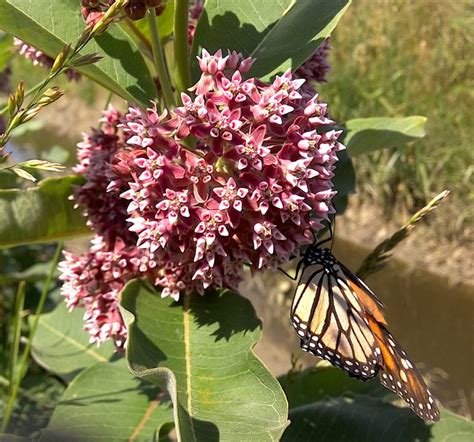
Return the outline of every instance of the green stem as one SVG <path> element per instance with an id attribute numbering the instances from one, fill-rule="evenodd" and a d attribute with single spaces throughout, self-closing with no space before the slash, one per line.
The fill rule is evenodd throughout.
<path id="1" fill-rule="evenodd" d="M 156 17 L 156 13 L 153 7 L 147 14 L 151 35 L 151 40 L 153 52 L 154 63 L 160 83 L 164 99 L 166 105 L 172 107 L 175 105 L 173 92 L 168 74 L 167 68 L 164 60 L 164 56 L 159 35 Z"/>
<path id="2" fill-rule="evenodd" d="M 188 41 L 188 24 L 189 4 L 189 0 L 175 0 L 174 21 L 174 50 L 177 79 L 178 92 L 184 91 L 189 87 L 190 79 L 189 64 Z"/>
<path id="3" fill-rule="evenodd" d="M 144 54 L 152 60 L 153 60 L 153 58 L 152 51 L 153 53 L 152 47 L 148 39 L 143 33 L 135 24 L 131 19 L 127 17 L 124 22 L 125 24 L 132 33 L 142 45 L 144 49 Z"/>
<path id="4" fill-rule="evenodd" d="M 13 338 L 12 344 L 10 349 L 9 366 L 9 380 L 12 384 L 14 381 L 18 358 L 20 343 L 21 333 L 22 311 L 23 313 L 25 294 L 25 281 L 21 281 L 18 286 L 17 292 L 15 300 L 15 308 L 14 310 L 15 314 L 12 334 Z"/>
<path id="5" fill-rule="evenodd" d="M 27 343 L 23 351 L 16 374 L 13 384 L 10 385 L 10 392 L 7 404 L 3 413 L 2 432 L 5 432 L 8 426 L 15 403 L 20 389 L 20 385 L 27 371 L 28 365 L 28 359 L 31 349 L 33 340 L 38 327 L 40 317 L 43 311 L 54 273 L 57 266 L 62 248 L 62 241 L 57 246 L 52 262 L 51 267 L 44 285 L 38 305 L 36 310 L 34 319 L 29 334 Z"/>
<path id="6" fill-rule="evenodd" d="M 15 384 L 17 377 L 17 363 L 20 345 L 21 331 L 22 313 L 24 304 L 25 294 L 25 282 L 21 281 L 18 287 L 15 302 L 13 332 L 13 338 L 11 343 L 9 359 L 9 379 L 6 379 L 10 394 L 8 396 L 8 401 L 4 410 L 2 422 L 2 432 L 6 432 L 14 407 L 16 396 L 13 395 L 13 389 L 10 387 Z"/>
<path id="7" fill-rule="evenodd" d="M 113 93 L 111 90 L 108 94 L 104 107 L 105 112 L 108 108 L 110 104 L 113 97 Z"/>

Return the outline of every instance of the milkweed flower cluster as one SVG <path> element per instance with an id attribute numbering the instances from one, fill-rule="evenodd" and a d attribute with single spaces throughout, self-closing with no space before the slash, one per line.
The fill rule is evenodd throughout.
<path id="1" fill-rule="evenodd" d="M 105 12 L 111 5 L 115 3 L 115 0 L 81 0 L 81 13 L 87 25 L 95 25 L 104 16 Z M 128 0 L 128 1 L 124 8 L 125 15 L 132 20 L 139 20 L 145 17 L 146 13 L 149 8 L 154 8 L 158 16 L 163 12 L 165 6 L 162 2 L 162 0 Z"/>
<path id="2" fill-rule="evenodd" d="M 14 40 L 14 46 L 19 54 L 30 60 L 34 66 L 41 66 L 49 70 L 53 66 L 54 60 L 39 50 L 25 42 L 15 37 Z M 67 69 L 65 73 L 68 79 L 76 81 L 80 80 L 81 76 L 76 70 L 72 69 Z"/>
<path id="3" fill-rule="evenodd" d="M 321 44 L 309 60 L 306 61 L 301 67 L 296 70 L 295 75 L 299 78 L 307 79 L 308 85 L 310 81 L 321 83 L 326 83 L 327 81 L 326 75 L 330 70 L 330 65 L 328 59 L 330 48 L 330 39 L 328 38 L 321 43 Z"/>
<path id="4" fill-rule="evenodd" d="M 76 170 L 85 176 L 87 182 L 76 190 L 75 200 L 83 209 L 97 236 L 89 254 L 84 257 L 69 255 L 61 265 L 64 293 L 70 306 L 86 305 L 88 327 L 95 341 L 100 342 L 107 337 L 124 336 L 117 322 L 109 323 L 109 306 L 117 314 L 117 294 L 128 279 L 143 275 L 161 289 L 162 296 L 178 297 L 191 292 L 203 293 L 209 287 L 238 288 L 245 264 L 255 271 L 275 267 L 298 255 L 300 245 L 313 242 L 313 234 L 334 210 L 330 201 L 335 194 L 331 181 L 338 151 L 344 148 L 338 141 L 341 132 L 330 128 L 334 123 L 327 115 L 327 105 L 316 96 L 300 92 L 305 79 L 296 79 L 289 70 L 268 85 L 256 78 L 243 79 L 253 62 L 234 52 L 224 56 L 220 50 L 214 56 L 204 50 L 198 61 L 202 76 L 187 94 L 182 94 L 182 107 L 160 113 L 154 106 L 144 110 L 132 106 L 123 117 L 113 110 L 107 111 L 102 129 L 85 138 L 79 149 L 80 162 Z"/>
<path id="5" fill-rule="evenodd" d="M 144 251 L 135 246 L 135 235 L 127 229 L 127 203 L 118 196 L 123 189 L 116 188 L 108 191 L 107 187 L 111 181 L 117 178 L 112 169 L 115 155 L 125 147 L 118 127 L 121 116 L 115 109 L 109 107 L 101 121 L 101 128 L 93 130 L 92 134 L 85 134 L 82 142 L 78 144 L 78 163 L 74 170 L 85 177 L 85 183 L 76 187 L 73 198 L 87 218 L 87 223 L 95 233 L 90 249 L 86 254 L 79 256 L 65 251 L 65 260 L 59 264 L 61 274 L 60 278 L 64 281 L 61 291 L 65 297 L 68 308 L 73 309 L 79 306 L 85 309 L 85 328 L 91 335 L 91 341 L 99 343 L 112 338 L 118 347 L 123 346 L 126 335 L 126 329 L 118 308 L 118 296 L 127 281 L 138 276 L 147 276 L 148 269 L 153 267 Z"/>

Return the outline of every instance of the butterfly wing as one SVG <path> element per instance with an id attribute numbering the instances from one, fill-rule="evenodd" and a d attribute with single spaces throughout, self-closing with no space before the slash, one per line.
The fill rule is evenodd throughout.
<path id="1" fill-rule="evenodd" d="M 320 263 L 308 265 L 304 268 L 296 291 L 291 310 L 292 322 L 301 340 L 302 349 L 310 352 L 319 357 L 327 360 L 334 365 L 347 371 L 349 375 L 362 379 L 368 379 L 375 376 L 380 358 L 380 351 L 377 347 L 377 343 L 367 321 L 364 309 L 350 288 L 349 284 L 337 263 L 326 264 Z"/>
<path id="2" fill-rule="evenodd" d="M 407 402 L 415 413 L 423 419 L 429 421 L 438 421 L 440 417 L 439 410 L 434 398 L 426 385 L 420 372 L 411 361 L 401 346 L 393 337 L 387 329 L 374 318 L 369 315 L 368 319 L 371 328 L 375 336 L 382 354 L 382 363 L 380 369 L 380 379 L 382 384 Z"/>
<path id="3" fill-rule="evenodd" d="M 386 321 L 383 314 L 382 309 L 385 307 L 375 294 L 359 277 L 355 275 L 346 267 L 343 264 L 339 263 L 339 265 L 346 281 L 351 291 L 356 295 L 359 302 L 363 305 L 365 310 L 369 313 L 379 322 L 386 325 Z"/>

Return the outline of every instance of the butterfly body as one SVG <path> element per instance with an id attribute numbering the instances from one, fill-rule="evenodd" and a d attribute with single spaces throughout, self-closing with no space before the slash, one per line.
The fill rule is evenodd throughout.
<path id="1" fill-rule="evenodd" d="M 330 250 L 313 245 L 308 248 L 297 269 L 300 276 L 291 309 L 291 317 L 292 323 L 300 339 L 300 344 L 302 349 L 330 362 L 350 375 L 362 380 L 367 380 L 379 375 L 382 384 L 403 398 L 419 416 L 426 420 L 439 420 L 439 412 L 432 396 L 425 384 L 420 373 L 387 329 L 387 324 L 382 312 L 383 305 L 371 289 L 333 256 Z"/>

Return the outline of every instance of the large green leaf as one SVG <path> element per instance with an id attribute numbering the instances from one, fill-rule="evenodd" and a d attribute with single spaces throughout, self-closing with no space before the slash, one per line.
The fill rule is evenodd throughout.
<path id="1" fill-rule="evenodd" d="M 279 379 L 287 397 L 289 403 L 290 409 L 322 400 L 328 397 L 338 397 L 357 394 L 368 394 L 381 397 L 392 394 L 382 386 L 378 380 L 374 380 L 363 382 L 350 377 L 344 372 L 338 368 L 323 366 L 325 367 L 313 367 L 296 374 L 291 374 L 283 376 Z"/>
<path id="2" fill-rule="evenodd" d="M 432 441 L 435 442 L 437 441 L 442 442 L 448 441 L 465 442 L 471 442 L 474 438 L 474 422 L 468 420 L 462 417 L 448 411 L 443 411 L 441 414 L 441 419 L 438 423 L 434 424 L 431 428 Z"/>
<path id="3" fill-rule="evenodd" d="M 83 330 L 83 309 L 77 309 L 69 313 L 64 302 L 61 301 L 53 311 L 41 316 L 38 328 L 33 341 L 33 357 L 41 366 L 65 379 L 71 379 L 80 371 L 99 362 L 107 362 L 114 354 L 114 347 L 111 342 L 107 342 L 98 347 L 94 344 L 89 343 L 89 334 Z"/>
<path id="4" fill-rule="evenodd" d="M 408 408 L 401 408 L 372 397 L 356 396 L 352 399 L 344 398 L 331 398 L 308 405 L 304 405 L 290 410 L 291 424 L 285 432 L 282 441 L 306 441 L 331 442 L 335 441 L 344 442 L 414 441 L 445 441 L 450 440 L 458 442 L 472 441 L 474 434 L 474 424 L 447 411 L 443 411 L 440 423 L 432 424 L 425 423 Z"/>
<path id="5" fill-rule="evenodd" d="M 48 0 L 0 0 L 0 28 L 18 37 L 41 50 L 51 57 L 55 57 L 67 43 L 75 43 L 85 26 L 80 11 L 80 2 L 73 0 L 64 0 L 52 2 Z M 97 52 L 105 58 L 97 63 L 80 68 L 80 72 L 115 93 L 130 101 L 136 101 L 144 105 L 155 95 L 154 85 L 145 62 L 133 40 L 119 26 L 111 26 L 109 30 L 98 37 L 85 48 L 86 53 Z"/>
<path id="6" fill-rule="evenodd" d="M 281 386 L 252 351 L 261 334 L 261 326 L 249 301 L 226 290 L 218 294 L 194 295 L 186 297 L 183 304 L 179 304 L 170 299 L 161 299 L 158 292 L 141 281 L 136 280 L 129 283 L 122 293 L 122 304 L 129 327 L 129 337 L 127 355 L 130 366 L 136 375 L 152 382 L 165 384 L 173 400 L 177 435 L 182 441 L 239 441 L 248 440 L 257 441 L 278 440 L 287 424 L 287 405 Z"/>
<path id="7" fill-rule="evenodd" d="M 338 214 L 344 213 L 348 204 L 348 195 L 355 192 L 356 188 L 356 177 L 355 172 L 351 158 L 346 150 L 337 153 L 339 160 L 336 164 L 335 175 L 333 179 L 334 187 L 337 193 L 333 200 L 334 205 Z"/>
<path id="8" fill-rule="evenodd" d="M 43 441 L 116 441 L 155 440 L 154 435 L 158 436 L 160 429 L 173 420 L 171 405 L 169 400 L 163 392 L 151 384 L 138 380 L 131 375 L 124 360 L 111 363 L 99 363 L 82 372 L 69 386 L 55 410 L 48 426 L 41 439 Z"/>
<path id="9" fill-rule="evenodd" d="M 399 408 L 388 402 L 397 400 L 396 396 L 382 386 L 378 380 L 363 382 L 350 377 L 339 369 L 325 366 L 305 370 L 299 373 L 282 377 L 280 381 L 286 393 L 290 408 L 291 425 L 285 432 L 283 440 L 290 441 L 310 441 L 314 440 L 329 441 L 357 441 L 402 440 L 443 441 L 449 439 L 459 441 L 468 440 L 467 435 L 473 436 L 474 427 L 472 423 L 447 411 L 443 411 L 441 421 L 433 425 L 426 424 L 407 407 Z"/>
<path id="10" fill-rule="evenodd" d="M 323 442 L 355 442 L 404 441 L 429 440 L 429 427 L 424 424 L 422 420 L 412 413 L 410 409 L 402 409 L 370 397 L 358 396 L 354 399 L 340 398 L 331 398 L 308 405 L 301 406 L 290 410 L 291 424 L 285 432 L 282 440 L 294 442 L 314 441 Z"/>
<path id="11" fill-rule="evenodd" d="M 199 54 L 203 47 L 212 52 L 218 49 L 236 50 L 247 56 L 254 56 L 257 60 L 250 73 L 265 80 L 290 68 L 295 69 L 313 54 L 317 48 L 331 33 L 350 4 L 350 0 L 282 0 L 278 1 L 232 0 L 207 0 L 196 31 L 193 47 L 193 54 Z M 196 67 L 193 72 L 195 81 L 199 74 Z"/>
<path id="12" fill-rule="evenodd" d="M 352 156 L 368 153 L 380 149 L 385 148 L 398 147 L 406 143 L 425 136 L 425 129 L 426 117 L 420 116 L 412 116 L 403 118 L 378 117 L 353 119 L 346 122 L 347 132 L 344 141 Z"/>
<path id="13" fill-rule="evenodd" d="M 78 176 L 66 176 L 59 178 L 51 178 L 41 181 L 37 186 L 26 189 L 14 189 L 0 190 L 0 248 L 11 247 L 23 244 L 52 242 L 59 240 L 72 238 L 90 233 L 79 210 L 73 209 L 73 203 L 68 198 L 73 192 L 73 186 L 82 183 L 82 178 Z"/>

